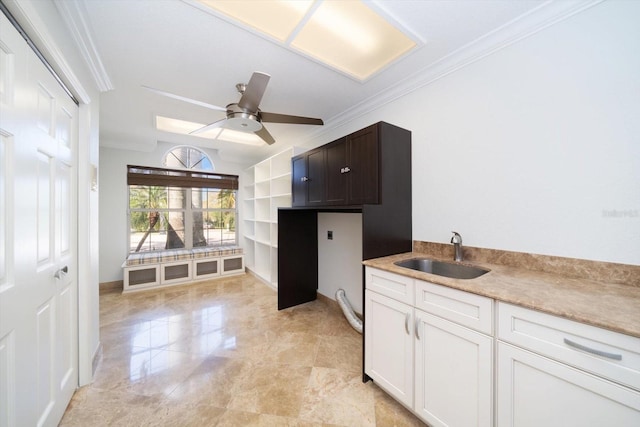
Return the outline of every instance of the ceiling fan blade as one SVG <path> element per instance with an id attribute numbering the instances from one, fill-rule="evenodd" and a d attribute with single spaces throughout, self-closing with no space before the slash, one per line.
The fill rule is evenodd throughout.
<path id="1" fill-rule="evenodd" d="M 224 118 L 200 128 L 190 132 L 189 134 L 192 135 L 196 135 L 216 128 L 223 127 L 224 123 L 228 119 Z"/>
<path id="2" fill-rule="evenodd" d="M 164 91 L 154 88 L 142 85 L 142 87 L 148 90 L 153 92 L 170 98 L 179 100 L 207 108 L 217 111 L 226 111 L 226 108 L 203 102 Z"/>
<path id="3" fill-rule="evenodd" d="M 254 72 L 249 82 L 246 86 L 245 90 L 238 104 L 239 107 L 248 110 L 252 112 L 256 112 L 263 96 L 270 78 L 270 75 L 259 72 Z"/>
<path id="4" fill-rule="evenodd" d="M 299 124 L 320 125 L 324 124 L 322 119 L 305 117 L 282 114 L 265 112 L 260 112 L 261 121 L 266 122 L 276 123 Z"/>
<path id="5" fill-rule="evenodd" d="M 270 145 L 274 143 L 276 141 L 275 140 L 272 136 L 266 129 L 263 125 L 260 130 L 253 132 Z"/>

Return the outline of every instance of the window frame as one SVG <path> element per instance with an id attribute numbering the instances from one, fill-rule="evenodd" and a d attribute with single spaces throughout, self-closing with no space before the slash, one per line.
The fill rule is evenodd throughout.
<path id="1" fill-rule="evenodd" d="M 141 166 L 127 165 L 127 254 L 144 252 L 154 252 L 168 250 L 178 250 L 193 249 L 194 225 L 194 213 L 200 212 L 204 214 L 212 212 L 230 212 L 234 214 L 234 232 L 235 238 L 233 242 L 221 240 L 219 245 L 208 245 L 196 247 L 209 247 L 213 248 L 232 245 L 237 246 L 239 241 L 238 224 L 239 213 L 237 200 L 239 184 L 239 177 L 235 175 L 221 174 L 203 171 L 186 170 Z M 139 212 L 159 212 L 160 216 L 168 215 L 172 212 L 179 212 L 183 214 L 184 235 L 183 242 L 185 247 L 167 249 L 163 248 L 144 250 L 144 246 L 137 252 L 131 242 L 133 228 L 132 223 L 132 214 Z M 164 188 L 168 195 L 170 189 L 180 188 L 184 190 L 184 202 L 182 208 L 131 208 L 131 196 L 133 186 L 154 187 Z M 206 208 L 193 206 L 193 190 L 204 189 L 216 191 L 229 190 L 234 192 L 234 208 L 209 208 L 208 203 Z M 208 232 L 204 240 L 208 241 Z"/>

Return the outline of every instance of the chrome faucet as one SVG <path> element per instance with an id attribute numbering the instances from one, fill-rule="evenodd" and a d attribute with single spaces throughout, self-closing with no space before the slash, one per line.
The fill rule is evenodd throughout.
<path id="1" fill-rule="evenodd" d="M 462 239 L 461 235 L 457 232 L 456 231 L 452 231 L 453 235 L 451 239 L 451 243 L 455 246 L 454 247 L 455 252 L 454 261 L 462 261 L 463 259 L 462 246 Z"/>

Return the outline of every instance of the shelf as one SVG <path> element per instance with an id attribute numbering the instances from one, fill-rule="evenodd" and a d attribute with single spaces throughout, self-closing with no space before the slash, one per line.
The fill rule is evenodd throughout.
<path id="1" fill-rule="evenodd" d="M 247 210 L 243 213 L 253 218 L 245 219 L 243 224 L 244 242 L 249 255 L 245 257 L 245 263 L 249 269 L 272 286 L 277 286 L 278 224 L 277 226 L 278 207 L 291 207 L 291 160 L 295 151 L 292 147 L 253 166 L 246 171 L 246 177 L 251 180 L 251 184 L 245 186 L 244 202 L 243 207 Z"/>
<path id="2" fill-rule="evenodd" d="M 271 177 L 271 181 L 286 179 L 290 180 L 291 178 L 291 172 L 287 172 L 280 175 L 274 176 Z"/>

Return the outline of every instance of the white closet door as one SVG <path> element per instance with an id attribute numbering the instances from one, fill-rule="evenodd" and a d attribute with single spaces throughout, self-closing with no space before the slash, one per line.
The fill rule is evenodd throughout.
<path id="1" fill-rule="evenodd" d="M 78 108 L 5 17 L 0 13 L 0 199 L 2 244 L 0 242 L 0 426 L 57 425 L 78 383 L 77 282 L 77 177 L 76 168 L 78 120 Z"/>

